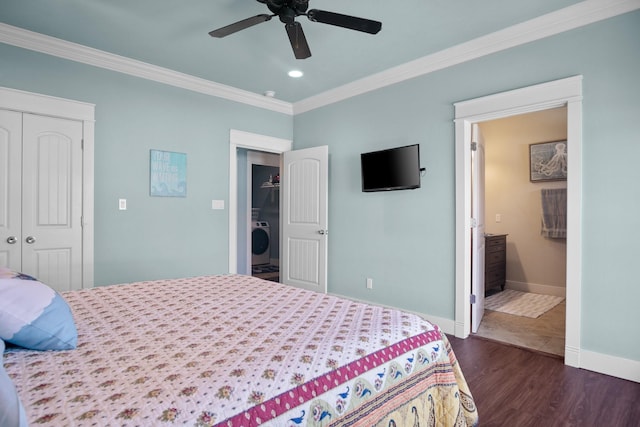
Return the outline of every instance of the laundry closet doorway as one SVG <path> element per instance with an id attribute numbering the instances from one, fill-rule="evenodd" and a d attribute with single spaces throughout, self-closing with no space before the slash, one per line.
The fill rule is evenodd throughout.
<path id="1" fill-rule="evenodd" d="M 279 269 L 280 249 L 279 245 L 280 225 L 280 158 L 279 154 L 247 150 L 247 201 L 246 205 L 249 209 L 247 235 L 249 239 L 247 243 L 247 259 L 250 263 L 247 267 L 247 272 L 251 271 L 251 275 L 268 280 L 279 281 Z"/>
<path id="2" fill-rule="evenodd" d="M 282 154 L 280 189 L 281 194 L 280 247 L 280 283 L 324 293 L 327 291 L 328 251 L 328 172 L 329 157 L 328 146 L 319 146 L 296 150 L 292 150 L 292 142 L 288 140 L 245 132 L 231 129 L 230 133 L 229 174 L 229 273 L 245 273 L 248 261 L 243 259 L 247 252 L 243 244 L 247 239 L 240 234 L 246 229 L 242 224 L 248 224 L 245 189 L 246 185 L 240 181 L 248 174 L 240 172 L 247 162 L 240 160 L 247 150 L 251 150 Z"/>

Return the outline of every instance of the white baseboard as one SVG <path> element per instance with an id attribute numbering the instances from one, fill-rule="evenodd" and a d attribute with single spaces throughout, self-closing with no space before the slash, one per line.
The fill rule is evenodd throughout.
<path id="1" fill-rule="evenodd" d="M 575 347 L 573 346 L 565 345 L 564 361 L 565 365 L 578 368 L 580 367 L 580 348 Z"/>
<path id="2" fill-rule="evenodd" d="M 455 333 L 454 336 L 461 339 L 465 339 L 469 337 L 470 333 L 470 331 L 465 326 L 464 322 L 459 321 L 457 322 L 454 321 L 454 329 Z"/>
<path id="3" fill-rule="evenodd" d="M 342 298 L 361 303 L 399 310 L 419 316 L 427 320 L 433 324 L 438 326 L 444 334 L 455 335 L 455 321 L 450 319 L 443 318 L 409 310 L 399 308 L 387 305 L 364 300 L 357 298 L 344 296 L 344 295 L 329 292 L 329 294 Z"/>
<path id="4" fill-rule="evenodd" d="M 639 383 L 640 383 L 640 361 L 622 358 L 615 356 L 584 350 L 581 350 L 580 355 L 580 367 L 584 369 Z"/>
<path id="5" fill-rule="evenodd" d="M 453 320 L 425 314 L 416 313 L 430 322 L 440 327 L 441 331 L 448 335 L 455 335 L 455 321 Z"/>
<path id="6" fill-rule="evenodd" d="M 507 280 L 506 283 L 505 288 L 522 292 L 527 292 L 540 294 L 547 295 L 557 296 L 561 297 L 566 298 L 566 287 L 562 287 L 530 283 Z"/>

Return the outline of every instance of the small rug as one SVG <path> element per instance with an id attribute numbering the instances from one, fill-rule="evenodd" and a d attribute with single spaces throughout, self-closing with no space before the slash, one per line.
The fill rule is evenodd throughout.
<path id="1" fill-rule="evenodd" d="M 532 318 L 537 318 L 563 301 L 563 297 L 523 292 L 508 289 L 485 298 L 485 309 L 502 312 L 514 315 Z"/>
<path id="2" fill-rule="evenodd" d="M 256 265 L 252 266 L 252 276 L 275 282 L 279 282 L 279 266 L 275 265 L 270 265 Z"/>
<path id="3" fill-rule="evenodd" d="M 267 264 L 262 264 L 264 265 L 253 265 L 252 268 L 252 274 L 270 273 L 279 272 L 279 266 Z"/>

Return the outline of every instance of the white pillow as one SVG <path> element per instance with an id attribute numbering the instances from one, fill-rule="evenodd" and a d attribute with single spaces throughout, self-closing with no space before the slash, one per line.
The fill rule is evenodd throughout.
<path id="1" fill-rule="evenodd" d="M 2 361 L 2 356 L 5 346 L 4 342 L 0 339 L 0 426 L 7 427 L 27 427 L 27 421 L 23 406 L 22 405 L 16 392 L 14 385 L 4 369 Z"/>
<path id="2" fill-rule="evenodd" d="M 53 289 L 31 277 L 5 268 L 0 268 L 0 339 L 25 348 L 36 350 L 65 350 L 74 349 L 77 345 L 77 332 L 71 311 L 65 300 Z"/>

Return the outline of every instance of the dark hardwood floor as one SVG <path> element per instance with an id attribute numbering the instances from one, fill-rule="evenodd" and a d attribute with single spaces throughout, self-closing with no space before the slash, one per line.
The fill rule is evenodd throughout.
<path id="1" fill-rule="evenodd" d="M 499 343 L 476 337 L 471 337 L 464 340 L 448 336 L 478 408 L 480 427 L 509 426 L 525 427 L 529 426 L 640 427 L 640 384 L 564 365 L 562 358 Z"/>

